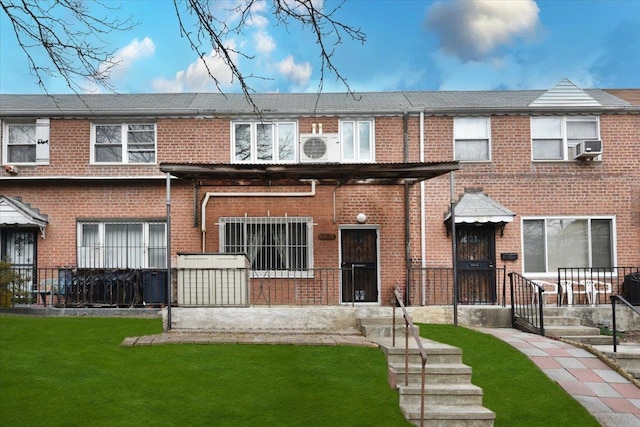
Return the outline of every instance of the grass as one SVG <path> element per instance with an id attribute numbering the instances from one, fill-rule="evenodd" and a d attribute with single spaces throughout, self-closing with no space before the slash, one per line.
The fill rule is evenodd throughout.
<path id="1" fill-rule="evenodd" d="M 132 426 L 257 426 L 408 426 L 399 410 L 397 393 L 388 387 L 384 354 L 376 348 L 256 345 L 172 345 L 126 348 L 119 345 L 125 337 L 161 333 L 161 320 L 109 318 L 84 318 L 0 316 L 0 425 L 23 426 Z M 420 325 L 422 336 L 462 348 L 464 363 L 473 367 L 473 383 L 484 389 L 484 405 L 498 414 L 495 427 L 598 426 L 597 421 L 578 403 L 545 375 L 523 354 L 494 337 L 464 328 L 445 325 Z"/>
<path id="2" fill-rule="evenodd" d="M 388 387 L 384 355 L 376 348 L 254 345 L 172 345 L 126 348 L 119 346 L 124 337 L 161 332 L 161 320 L 109 318 L 49 318 L 0 316 L 0 426 L 130 426 L 134 425 L 157 426 L 303 426 L 407 426 L 398 406 L 397 393 Z"/>
<path id="3" fill-rule="evenodd" d="M 451 325 L 430 325 L 420 324 L 421 336 L 461 348 L 463 352 L 463 362 L 472 367 L 472 382 L 483 389 L 483 405 L 496 413 L 495 427 L 547 427 L 600 426 L 596 419 L 580 404 L 540 370 L 535 365 L 530 359 L 508 344 L 492 336 L 462 327 L 455 327 Z"/>

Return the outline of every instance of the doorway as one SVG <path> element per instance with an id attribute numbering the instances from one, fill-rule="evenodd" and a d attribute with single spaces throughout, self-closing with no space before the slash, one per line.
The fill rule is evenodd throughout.
<path id="1" fill-rule="evenodd" d="M 495 224 L 456 224 L 457 248 L 458 302 L 462 304 L 493 304 L 497 301 L 495 259 Z"/>
<path id="2" fill-rule="evenodd" d="M 341 293 L 341 303 L 379 303 L 378 272 L 378 230 L 374 228 L 343 228 L 340 235 L 341 249 L 342 284 Z"/>
<path id="3" fill-rule="evenodd" d="M 23 280 L 13 291 L 14 302 L 26 303 L 30 301 L 34 284 L 36 279 L 36 254 L 37 230 L 26 228 L 2 228 L 0 231 L 0 259 L 4 260 L 10 263 L 13 269 L 19 273 Z"/>

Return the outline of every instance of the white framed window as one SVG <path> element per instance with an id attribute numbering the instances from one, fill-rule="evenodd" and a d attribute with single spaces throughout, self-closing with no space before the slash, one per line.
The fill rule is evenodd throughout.
<path id="1" fill-rule="evenodd" d="M 3 128 L 2 157 L 7 164 L 49 164 L 49 119 L 38 119 L 33 121 L 17 122 L 5 122 Z"/>
<path id="2" fill-rule="evenodd" d="M 371 162 L 375 161 L 375 147 L 374 134 L 375 136 L 374 122 L 371 118 L 364 120 L 340 120 L 340 140 L 342 148 L 342 159 L 346 162 Z"/>
<path id="3" fill-rule="evenodd" d="M 77 255 L 79 268 L 166 268 L 166 249 L 167 235 L 165 222 L 136 222 L 107 221 L 103 222 L 77 222 Z"/>
<path id="4" fill-rule="evenodd" d="M 313 261 L 312 238 L 313 227 L 312 218 L 308 217 L 222 217 L 220 221 L 220 250 L 224 253 L 241 253 L 246 254 L 251 264 L 252 275 L 261 277 L 266 274 L 277 277 L 294 277 L 307 270 L 312 268 Z"/>
<path id="5" fill-rule="evenodd" d="M 491 161 L 490 130 L 491 123 L 489 117 L 454 117 L 454 159 L 460 161 Z"/>
<path id="6" fill-rule="evenodd" d="M 93 123 L 92 127 L 91 144 L 91 155 L 92 163 L 147 164 L 156 162 L 156 125 L 152 123 Z"/>
<path id="7" fill-rule="evenodd" d="M 557 273 L 557 268 L 611 268 L 614 264 L 614 238 L 615 234 L 613 217 L 546 217 L 544 218 L 524 218 L 522 223 L 524 266 L 524 273 Z"/>
<path id="8" fill-rule="evenodd" d="M 531 118 L 532 158 L 535 161 L 561 161 L 572 160 L 572 151 L 579 142 L 586 140 L 596 140 L 600 139 L 599 117 L 595 116 L 536 116 Z"/>
<path id="9" fill-rule="evenodd" d="M 232 134 L 233 157 L 232 162 L 239 163 L 286 163 L 296 161 L 297 123 L 292 121 L 262 122 L 245 121 L 232 122 Z"/>

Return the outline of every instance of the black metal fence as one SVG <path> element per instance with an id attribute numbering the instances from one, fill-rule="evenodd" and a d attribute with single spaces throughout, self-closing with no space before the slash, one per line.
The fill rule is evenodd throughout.
<path id="1" fill-rule="evenodd" d="M 591 305 L 610 304 L 610 295 L 622 295 L 633 304 L 640 304 L 640 266 L 632 267 L 588 268 L 559 268 L 557 277 L 558 291 L 561 296 L 561 302 L 570 305 Z"/>
<path id="2" fill-rule="evenodd" d="M 506 267 L 492 268 L 457 269 L 457 278 L 458 286 L 457 295 L 459 304 L 470 305 L 500 305 L 505 306 L 507 285 L 506 280 Z M 414 305 L 452 305 L 454 301 L 454 278 L 453 269 L 449 267 L 411 267 L 408 272 L 409 284 L 409 304 Z"/>
<path id="3" fill-rule="evenodd" d="M 544 287 L 512 271 L 509 275 L 511 305 L 512 311 L 511 315 L 512 321 L 512 326 L 519 329 L 544 335 L 543 295 Z"/>

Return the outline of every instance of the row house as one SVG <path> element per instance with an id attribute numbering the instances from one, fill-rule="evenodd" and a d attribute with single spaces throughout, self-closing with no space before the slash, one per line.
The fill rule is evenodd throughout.
<path id="1" fill-rule="evenodd" d="M 613 275 L 619 266 L 640 266 L 640 105 L 637 90 L 613 91 L 580 88 L 565 79 L 549 90 L 290 94 L 254 94 L 249 103 L 243 94 L 185 94 L 0 95 L 1 164 L 0 179 L 0 255 L 23 274 L 26 293 L 15 297 L 52 304 L 117 305 L 171 304 L 185 305 L 390 305 L 395 287 L 402 289 L 409 304 L 502 304 L 509 298 L 507 274 L 555 282 L 560 272 L 578 268 Z"/>

